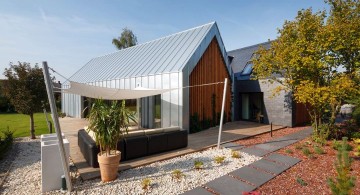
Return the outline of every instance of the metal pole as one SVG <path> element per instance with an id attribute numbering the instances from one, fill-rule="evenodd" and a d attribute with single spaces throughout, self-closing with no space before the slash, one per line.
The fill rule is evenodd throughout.
<path id="1" fill-rule="evenodd" d="M 47 124 L 50 134 L 52 133 L 52 125 L 48 118 L 46 110 L 46 108 L 43 109 L 43 110 L 46 117 L 46 120 Z"/>
<path id="2" fill-rule="evenodd" d="M 69 167 L 67 161 L 66 155 L 64 147 L 63 138 L 61 132 L 56 106 L 55 101 L 52 83 L 49 74 L 48 66 L 46 61 L 44 61 L 43 64 L 43 71 L 47 92 L 50 105 L 51 111 L 53 114 L 53 119 L 58 140 L 59 147 L 61 160 L 67 185 L 68 191 L 71 192 L 72 188 L 71 180 L 69 171 Z"/>
<path id="3" fill-rule="evenodd" d="M 217 146 L 218 150 L 220 147 L 221 135 L 223 123 L 224 111 L 226 97 L 227 83 L 227 78 L 225 78 L 224 86 L 223 95 L 222 106 L 221 115 L 219 129 L 218 141 Z"/>
<path id="4" fill-rule="evenodd" d="M 271 130 L 270 128 L 270 132 L 271 138 L 273 136 L 272 129 L 273 131 L 272 121 L 270 124 Z"/>

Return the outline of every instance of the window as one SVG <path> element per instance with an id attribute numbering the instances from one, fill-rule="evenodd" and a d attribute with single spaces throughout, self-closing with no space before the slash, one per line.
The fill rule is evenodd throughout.
<path id="1" fill-rule="evenodd" d="M 154 118 L 154 127 L 157 128 L 161 128 L 161 95 L 156 95 L 155 97 L 155 101 Z"/>
<path id="2" fill-rule="evenodd" d="M 245 67 L 241 73 L 241 75 L 250 75 L 251 74 L 253 69 L 251 68 L 253 68 L 253 64 L 250 62 L 248 62 Z"/>

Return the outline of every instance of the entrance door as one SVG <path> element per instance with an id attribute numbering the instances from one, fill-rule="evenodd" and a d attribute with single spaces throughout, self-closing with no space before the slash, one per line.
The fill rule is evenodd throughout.
<path id="1" fill-rule="evenodd" d="M 249 105 L 249 94 L 242 94 L 242 119 L 247 120 L 251 119 L 250 118 Z"/>

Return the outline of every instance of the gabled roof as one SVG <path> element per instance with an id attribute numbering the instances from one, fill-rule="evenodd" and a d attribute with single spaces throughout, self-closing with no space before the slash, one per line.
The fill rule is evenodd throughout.
<path id="1" fill-rule="evenodd" d="M 134 77 L 141 76 L 152 75 L 161 73 L 176 72 L 182 71 L 185 66 L 188 66 L 188 70 L 192 72 L 192 69 L 205 51 L 212 38 L 216 37 L 222 50 L 224 59 L 227 59 L 226 52 L 215 21 L 214 22 L 187 30 L 168 36 L 148 42 L 128 48 L 109 54 L 92 59 L 70 78 L 71 81 L 85 83 L 97 81 L 101 81 Z"/>
<path id="2" fill-rule="evenodd" d="M 230 65 L 234 73 L 234 74 L 242 72 L 245 67 L 245 66 L 251 59 L 255 51 L 259 49 L 260 46 L 262 46 L 266 49 L 269 49 L 271 44 L 271 41 L 267 41 L 269 42 L 266 42 L 250 46 L 234 50 L 227 52 L 228 56 L 232 56 L 233 58 Z"/>

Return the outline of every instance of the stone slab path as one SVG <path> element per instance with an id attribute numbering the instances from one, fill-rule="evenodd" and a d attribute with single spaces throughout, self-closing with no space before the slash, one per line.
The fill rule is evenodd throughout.
<path id="1" fill-rule="evenodd" d="M 259 144 L 248 147 L 238 144 L 232 142 L 223 144 L 222 147 L 247 153 L 253 155 L 263 157 L 263 158 L 248 165 L 231 172 L 224 176 L 220 177 L 205 184 L 201 187 L 196 188 L 184 193 L 187 195 L 206 195 L 213 194 L 212 192 L 223 195 L 241 194 L 243 192 L 249 192 L 254 190 L 283 172 L 300 162 L 300 160 L 296 158 L 272 152 L 274 152 L 280 149 L 297 142 L 311 135 L 312 131 L 312 127 L 304 130 Z"/>

